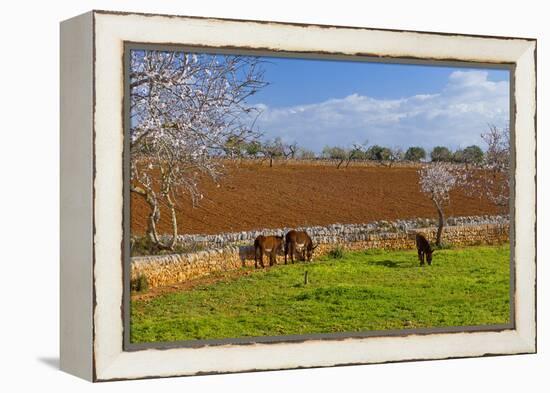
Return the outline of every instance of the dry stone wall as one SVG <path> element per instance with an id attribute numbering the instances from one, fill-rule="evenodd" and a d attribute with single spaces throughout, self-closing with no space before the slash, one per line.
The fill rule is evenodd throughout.
<path id="1" fill-rule="evenodd" d="M 238 246 L 252 244 L 255 238 L 260 235 L 285 235 L 290 229 L 302 230 L 306 231 L 316 243 L 329 243 L 362 241 L 366 239 L 368 235 L 388 232 L 389 233 L 407 232 L 419 228 L 433 227 L 437 225 L 437 220 L 428 218 L 414 218 L 414 219 L 390 221 L 376 221 L 364 224 L 334 224 L 327 226 L 311 226 L 296 228 L 262 229 L 249 231 L 225 233 L 213 235 L 198 234 L 188 235 L 178 235 L 178 244 L 190 249 L 205 249 L 222 248 L 232 245 Z M 447 226 L 467 226 L 489 224 L 509 224 L 508 216 L 474 216 L 452 217 L 447 219 Z"/>
<path id="2" fill-rule="evenodd" d="M 254 265 L 254 250 L 252 244 L 254 237 L 249 239 L 250 233 L 242 233 L 243 239 L 231 240 L 235 238 L 226 234 L 216 236 L 224 236 L 225 246 L 189 254 L 133 257 L 131 263 L 131 276 L 133 280 L 141 275 L 146 277 L 150 287 L 157 287 L 169 285 L 204 276 L 217 271 L 226 271 Z M 336 224 L 326 227 L 312 227 L 306 228 L 318 246 L 315 251 L 314 257 L 325 255 L 337 246 L 350 251 L 373 249 L 389 249 L 394 250 L 415 248 L 414 237 L 416 232 L 423 232 L 432 242 L 437 231 L 433 220 L 414 220 L 390 222 L 380 221 L 375 223 L 351 225 Z M 443 241 L 454 246 L 483 245 L 499 244 L 509 241 L 509 225 L 508 218 L 504 216 L 487 216 L 483 217 L 468 217 L 452 218 L 448 220 L 449 225 L 443 233 Z M 276 234 L 284 234 L 287 229 L 269 232 Z M 283 263 L 283 257 L 279 256 L 278 263 Z"/>

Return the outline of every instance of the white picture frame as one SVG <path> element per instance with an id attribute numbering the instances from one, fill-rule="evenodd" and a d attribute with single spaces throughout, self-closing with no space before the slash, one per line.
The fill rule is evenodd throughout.
<path id="1" fill-rule="evenodd" d="M 61 333 L 61 369 L 91 381 L 99 381 L 298 368 L 529 353 L 536 351 L 536 39 L 492 37 L 332 26 L 306 25 L 177 16 L 92 11 L 61 23 Z M 496 331 L 460 331 L 439 333 L 340 338 L 336 340 L 311 339 L 294 342 L 213 345 L 194 348 L 187 347 L 124 349 L 124 249 L 123 245 L 124 165 L 124 43 L 136 43 L 285 53 L 310 56 L 369 57 L 382 61 L 437 62 L 469 62 L 511 65 L 512 69 L 513 103 L 512 122 L 515 159 L 512 244 L 514 284 L 513 327 Z"/>

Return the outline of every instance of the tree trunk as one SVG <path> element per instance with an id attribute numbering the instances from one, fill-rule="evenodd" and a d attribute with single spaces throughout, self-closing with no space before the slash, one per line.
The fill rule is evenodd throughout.
<path id="1" fill-rule="evenodd" d="M 153 244 L 158 245 L 160 241 L 157 231 L 156 226 L 160 218 L 160 211 L 158 205 L 158 201 L 154 192 L 150 190 L 141 192 L 141 188 L 139 191 L 132 190 L 145 198 L 145 202 L 149 205 L 150 209 L 149 217 L 148 218 L 147 235 Z"/>
<path id="2" fill-rule="evenodd" d="M 441 240 L 442 234 L 444 228 L 445 222 L 444 214 L 442 208 L 439 203 L 435 200 L 434 200 L 438 213 L 438 217 L 439 219 L 438 223 L 438 227 L 436 239 L 436 245 L 440 248 L 442 244 Z"/>
<path id="3" fill-rule="evenodd" d="M 270 169 L 273 165 L 273 156 L 270 156 Z"/>
<path id="4" fill-rule="evenodd" d="M 344 161 L 344 159 L 341 159 L 338 165 L 337 164 L 337 169 L 340 169 L 341 166 Z"/>
<path id="5" fill-rule="evenodd" d="M 173 246 L 163 244 L 158 234 L 156 226 L 160 218 L 160 210 L 158 204 L 158 200 L 155 193 L 150 189 L 144 189 L 140 187 L 132 187 L 131 191 L 143 197 L 150 208 L 150 212 L 148 218 L 147 235 L 149 239 L 158 249 L 162 250 L 169 249 L 173 249 Z M 175 209 L 172 210 L 173 218 L 175 213 Z M 177 225 L 175 228 L 177 234 Z M 172 243 L 174 240 L 172 238 Z"/>
<path id="6" fill-rule="evenodd" d="M 178 229 L 177 225 L 177 221 L 175 205 L 170 196 L 169 193 L 166 196 L 167 202 L 171 212 L 172 224 L 172 238 L 167 246 L 170 250 L 174 250 L 175 246 L 177 242 Z"/>

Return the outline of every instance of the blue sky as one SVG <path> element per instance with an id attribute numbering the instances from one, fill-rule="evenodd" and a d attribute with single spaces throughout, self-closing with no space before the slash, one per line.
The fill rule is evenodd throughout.
<path id="1" fill-rule="evenodd" d="M 263 110 L 256 124 L 267 140 L 279 136 L 286 142 L 295 142 L 307 148 L 318 152 L 326 145 L 344 146 L 367 141 L 372 144 L 406 148 L 412 145 L 419 145 L 429 149 L 436 145 L 445 145 L 454 149 L 474 144 L 483 145 L 479 134 L 484 131 L 488 123 L 493 123 L 500 127 L 507 125 L 509 116 L 509 74 L 507 70 L 338 61 L 274 58 L 265 58 L 265 78 L 270 84 L 248 101 Z"/>

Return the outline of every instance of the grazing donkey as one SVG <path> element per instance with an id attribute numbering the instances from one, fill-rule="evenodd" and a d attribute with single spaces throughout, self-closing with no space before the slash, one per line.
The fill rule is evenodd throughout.
<path id="1" fill-rule="evenodd" d="M 258 258 L 263 269 L 264 265 L 263 258 L 264 254 L 268 255 L 270 259 L 270 266 L 276 265 L 276 256 L 278 252 L 282 251 L 284 241 L 283 236 L 266 236 L 260 235 L 255 239 L 254 243 L 255 255 L 255 268 L 258 268 Z"/>
<path id="2" fill-rule="evenodd" d="M 287 257 L 289 253 L 292 261 L 290 262 L 294 263 L 294 255 L 296 252 L 300 253 L 301 260 L 306 261 L 311 261 L 312 256 L 315 249 L 318 245 L 314 246 L 311 237 L 304 231 L 299 231 L 291 230 L 286 234 L 285 239 L 285 265 L 287 262 Z"/>
<path id="3" fill-rule="evenodd" d="M 420 233 L 416 233 L 416 245 L 418 252 L 418 256 L 420 261 L 420 265 L 423 266 L 424 264 L 424 255 L 429 266 L 431 264 L 433 251 L 428 241 L 424 235 Z"/>

